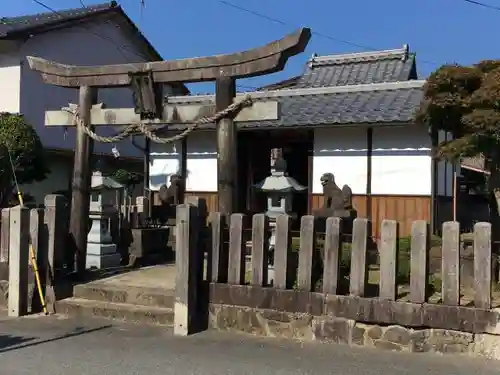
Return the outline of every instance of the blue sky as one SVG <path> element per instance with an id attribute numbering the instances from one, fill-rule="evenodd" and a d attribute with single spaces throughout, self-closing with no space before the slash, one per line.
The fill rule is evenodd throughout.
<path id="1" fill-rule="evenodd" d="M 290 60 L 284 71 L 273 75 L 238 81 L 241 91 L 300 74 L 306 61 L 313 53 L 328 54 L 363 51 L 369 49 L 385 49 L 398 48 L 407 43 L 416 54 L 420 77 L 424 78 L 441 64 L 449 62 L 468 64 L 484 59 L 498 58 L 498 26 L 500 22 L 500 12 L 471 4 L 463 0 L 262 0 L 176 0 L 144 0 L 146 6 L 141 8 L 141 0 L 123 0 L 119 2 L 165 59 L 172 59 L 234 52 L 259 46 L 279 38 L 301 26 L 307 26 L 320 35 L 313 35 L 306 52 Z M 0 0 L 0 16 L 10 16 L 44 12 L 43 8 L 32 0 Z M 40 0 L 55 10 L 81 6 L 81 0 Z M 232 7 L 228 3 L 251 10 L 282 22 L 275 22 Z M 193 92 L 211 92 L 212 84 L 190 85 Z M 500 0 L 483 0 L 489 4 L 500 7 Z M 86 4 L 105 2 L 97 0 L 82 0 Z"/>

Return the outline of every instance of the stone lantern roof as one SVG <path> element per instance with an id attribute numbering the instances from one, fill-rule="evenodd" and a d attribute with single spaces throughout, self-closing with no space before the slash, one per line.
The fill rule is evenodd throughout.
<path id="1" fill-rule="evenodd" d="M 288 176 L 286 169 L 286 161 L 281 157 L 276 160 L 272 171 L 270 176 L 266 177 L 263 181 L 254 185 L 254 187 L 264 192 L 298 192 L 303 191 L 308 188 L 300 184 L 292 177 Z"/>
<path id="2" fill-rule="evenodd" d="M 94 171 L 92 175 L 91 182 L 91 189 L 95 191 L 106 190 L 117 190 L 122 189 L 125 187 L 110 177 L 103 176 L 101 171 Z"/>

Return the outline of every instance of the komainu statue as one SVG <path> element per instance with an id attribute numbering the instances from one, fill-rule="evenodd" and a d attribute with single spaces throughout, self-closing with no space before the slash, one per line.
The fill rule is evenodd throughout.
<path id="1" fill-rule="evenodd" d="M 167 187 L 166 184 L 161 185 L 159 193 L 160 202 L 164 205 L 176 205 L 181 204 L 180 200 L 181 198 L 182 180 L 181 176 L 175 174 L 170 176 L 170 186 Z"/>
<path id="2" fill-rule="evenodd" d="M 352 205 L 352 190 L 348 185 L 344 185 L 342 189 L 339 188 L 335 181 L 334 175 L 331 173 L 326 173 L 321 176 L 320 180 L 323 187 L 324 202 L 323 207 L 316 211 L 314 216 L 325 217 L 334 216 L 344 218 L 356 216 L 355 211 Z"/>
<path id="3" fill-rule="evenodd" d="M 182 183 L 183 185 L 182 176 L 175 174 L 170 176 L 170 186 L 167 187 L 166 184 L 161 185 L 159 192 L 160 205 L 158 215 L 161 222 L 166 222 L 170 219 L 175 219 L 176 205 L 181 204 L 182 194 Z"/>
<path id="4" fill-rule="evenodd" d="M 349 210 L 353 209 L 352 202 L 352 190 L 348 185 L 344 185 L 342 188 L 342 193 L 344 200 L 344 209 L 348 209 Z"/>

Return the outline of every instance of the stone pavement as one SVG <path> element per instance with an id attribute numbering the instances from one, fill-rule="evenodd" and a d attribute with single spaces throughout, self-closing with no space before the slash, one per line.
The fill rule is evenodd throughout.
<path id="1" fill-rule="evenodd" d="M 132 287 L 160 288 L 170 290 L 175 289 L 175 278 L 176 274 L 175 265 L 171 264 L 166 265 L 159 265 L 147 267 L 143 267 L 139 269 L 133 270 L 98 280 L 99 284 L 114 285 Z"/>
<path id="2" fill-rule="evenodd" d="M 491 375 L 499 373 L 498 362 L 466 357 L 400 353 L 338 345 L 295 342 L 210 331 L 185 338 L 174 337 L 169 329 L 158 327 L 120 324 L 108 321 L 94 320 L 78 321 L 56 316 L 52 317 L 39 316 L 19 319 L 0 318 L 0 354 L 2 375 L 156 375 L 185 374 L 214 375 L 235 374 L 282 375 L 286 374 L 371 375 L 421 375 L 425 373 L 432 375 Z"/>

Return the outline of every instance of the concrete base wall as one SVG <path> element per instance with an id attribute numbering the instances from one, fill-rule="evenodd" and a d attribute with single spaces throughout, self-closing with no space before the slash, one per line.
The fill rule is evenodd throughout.
<path id="1" fill-rule="evenodd" d="M 482 333 L 471 333 L 442 329 L 416 329 L 395 325 L 386 326 L 360 323 L 350 319 L 339 318 L 327 316 L 314 316 L 310 314 L 304 314 L 280 312 L 273 310 L 268 310 L 217 304 L 211 304 L 209 310 L 209 321 L 210 327 L 215 329 L 236 331 L 258 335 L 272 337 L 345 344 L 355 346 L 366 346 L 389 350 L 411 352 L 425 352 L 463 354 L 483 357 L 500 360 L 500 336 Z"/>

